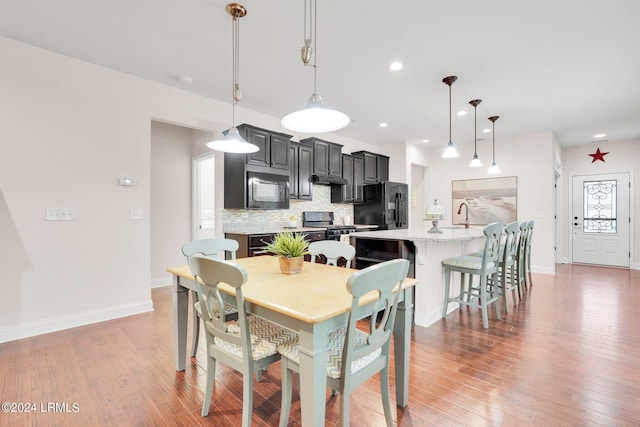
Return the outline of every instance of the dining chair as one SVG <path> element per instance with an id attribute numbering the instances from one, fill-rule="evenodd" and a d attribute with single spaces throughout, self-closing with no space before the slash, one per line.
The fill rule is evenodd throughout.
<path id="1" fill-rule="evenodd" d="M 390 338 L 393 330 L 402 282 L 408 273 L 409 261 L 402 259 L 395 259 L 368 267 L 351 275 L 346 284 L 347 289 L 352 296 L 352 302 L 347 325 L 328 334 L 328 361 L 326 373 L 328 386 L 340 393 L 340 425 L 344 427 L 350 425 L 350 396 L 352 391 L 380 371 L 381 395 L 387 427 L 393 424 L 389 386 L 389 362 Z M 279 345 L 279 351 L 282 356 L 282 401 L 280 427 L 286 426 L 289 420 L 292 392 L 292 372 L 300 372 L 300 360 L 297 340 Z M 375 301 L 361 306 L 360 299 L 371 292 L 375 292 Z M 356 327 L 357 321 L 368 316 L 366 332 Z"/>
<path id="2" fill-rule="evenodd" d="M 532 238 L 535 222 L 534 220 L 530 220 L 528 226 L 526 242 L 525 249 L 525 266 L 524 270 L 526 275 L 525 278 L 525 288 L 529 289 L 528 288 L 532 286 L 531 256 Z"/>
<path id="3" fill-rule="evenodd" d="M 239 243 L 231 239 L 201 239 L 185 243 L 182 247 L 182 252 L 188 259 L 194 255 L 215 256 L 224 251 L 229 252 L 231 259 L 236 259 L 236 253 L 239 247 Z M 200 325 L 199 318 L 200 306 L 198 302 L 198 295 L 196 291 L 190 291 L 193 309 L 192 314 L 192 339 L 191 358 L 196 355 L 199 340 L 200 330 Z M 237 310 L 229 304 L 224 304 L 226 320 L 232 320 L 237 317 Z"/>
<path id="4" fill-rule="evenodd" d="M 510 291 L 512 295 L 513 305 L 517 304 L 520 293 L 516 272 L 517 253 L 518 247 L 520 230 L 518 221 L 514 221 L 504 227 L 504 242 L 500 250 L 498 265 L 498 274 L 499 280 L 497 285 L 503 298 L 505 312 L 509 314 L 509 305 L 507 299 L 507 295 Z"/>
<path id="5" fill-rule="evenodd" d="M 277 348 L 297 338 L 296 333 L 254 315 L 247 316 L 242 287 L 247 281 L 247 271 L 240 265 L 227 261 L 194 256 L 189 259 L 189 265 L 196 282 L 201 306 L 201 315 L 203 320 L 207 345 L 207 379 L 201 415 L 205 417 L 209 414 L 215 377 L 216 363 L 222 362 L 243 374 L 242 426 L 249 427 L 251 423 L 253 404 L 253 373 L 258 374 L 280 359 Z M 237 321 L 226 322 L 218 307 L 224 305 L 219 287 L 221 281 L 234 288 L 238 314 Z"/>
<path id="6" fill-rule="evenodd" d="M 309 244 L 308 251 L 311 256 L 310 262 L 315 263 L 317 255 L 324 255 L 327 260 L 327 264 L 338 266 L 337 262 L 339 258 L 344 258 L 346 261 L 346 268 L 350 268 L 352 259 L 355 257 L 355 248 L 349 244 L 333 240 L 324 240 L 320 241 L 314 241 Z"/>
<path id="7" fill-rule="evenodd" d="M 522 296 L 527 288 L 526 285 L 526 252 L 527 238 L 529 227 L 529 221 L 524 221 L 520 223 L 520 235 L 518 245 L 518 249 L 516 263 L 518 290 Z"/>
<path id="8" fill-rule="evenodd" d="M 489 283 L 498 283 L 498 268 L 503 223 L 496 222 L 488 225 L 483 230 L 485 241 L 482 256 L 464 255 L 448 258 L 442 261 L 444 267 L 445 285 L 443 312 L 442 317 L 446 318 L 449 302 L 455 302 L 481 309 L 484 328 L 488 328 L 488 308 L 490 304 L 496 303 L 496 317 L 501 321 L 500 308 L 498 303 L 499 295 Z M 459 296 L 450 296 L 450 281 L 452 271 L 461 273 Z M 477 287 L 472 286 L 472 279 L 474 275 L 479 276 L 479 283 Z M 467 273 L 469 277 L 469 287 L 465 285 Z"/>

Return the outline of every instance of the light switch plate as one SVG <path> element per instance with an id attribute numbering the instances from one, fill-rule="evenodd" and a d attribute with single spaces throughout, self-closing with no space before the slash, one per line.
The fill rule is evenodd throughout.
<path id="1" fill-rule="evenodd" d="M 143 209 L 141 208 L 131 208 L 130 211 L 130 219 L 133 220 L 139 220 L 143 219 Z"/>

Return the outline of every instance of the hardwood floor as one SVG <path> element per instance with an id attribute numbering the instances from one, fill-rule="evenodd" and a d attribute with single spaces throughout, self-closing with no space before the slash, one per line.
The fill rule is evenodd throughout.
<path id="1" fill-rule="evenodd" d="M 489 330 L 483 329 L 479 310 L 462 308 L 429 328 L 413 327 L 409 406 L 396 412 L 398 426 L 521 425 L 552 426 L 640 426 L 640 271 L 559 264 L 556 276 L 534 274 L 534 285 L 514 310 L 499 322 L 491 309 Z M 203 419 L 199 414 L 204 390 L 206 354 L 202 338 L 199 352 L 182 373 L 174 370 L 172 288 L 153 289 L 154 312 L 8 343 L 0 344 L 0 402 L 35 403 L 37 413 L 0 413 L 0 426 L 205 426 L 240 425 L 242 401 L 241 376 L 221 364 L 209 416 Z M 276 363 L 255 387 L 253 422 L 255 426 L 277 426 L 280 401 L 280 366 Z M 351 418 L 353 426 L 384 426 L 377 379 L 372 379 L 353 393 Z M 327 425 L 338 424 L 338 399 L 327 394 Z M 300 404 L 295 390 L 290 427 L 300 424 Z"/>

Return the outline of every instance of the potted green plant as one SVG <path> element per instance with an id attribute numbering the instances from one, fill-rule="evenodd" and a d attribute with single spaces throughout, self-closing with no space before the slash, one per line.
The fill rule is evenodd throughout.
<path id="1" fill-rule="evenodd" d="M 283 232 L 277 234 L 271 242 L 267 245 L 266 250 L 278 257 L 281 271 L 286 274 L 295 274 L 300 272 L 303 265 L 304 255 L 308 253 L 308 247 L 309 243 L 306 239 L 306 235 L 301 233 L 287 232 Z"/>

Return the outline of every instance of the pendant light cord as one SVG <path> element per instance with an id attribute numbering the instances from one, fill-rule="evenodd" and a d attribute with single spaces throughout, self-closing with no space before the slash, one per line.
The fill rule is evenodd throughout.
<path id="1" fill-rule="evenodd" d="M 474 156 L 477 157 L 477 105 L 478 104 L 474 105 Z"/>
<path id="2" fill-rule="evenodd" d="M 452 128 L 452 109 L 451 84 L 449 84 L 449 129 L 450 137 L 449 141 L 451 144 Z"/>
<path id="3" fill-rule="evenodd" d="M 495 164 L 495 121 L 492 121 L 492 163 Z"/>
<path id="4" fill-rule="evenodd" d="M 239 84 L 239 19 L 237 15 L 234 15 L 232 25 L 232 62 L 233 66 L 232 75 L 233 81 L 232 92 L 233 96 L 232 111 L 232 127 L 235 127 L 235 104 L 240 101 L 241 95 Z"/>

